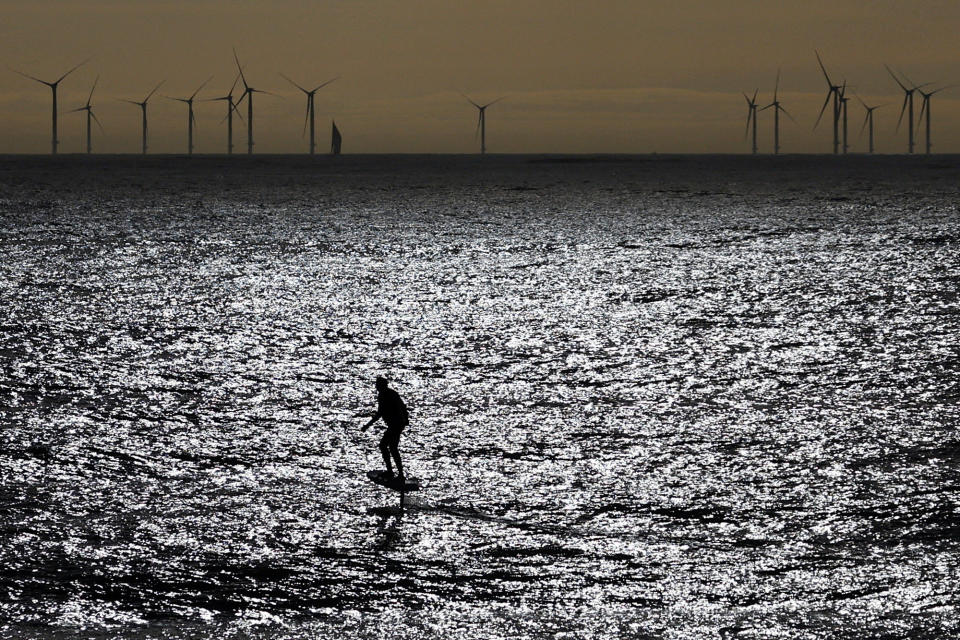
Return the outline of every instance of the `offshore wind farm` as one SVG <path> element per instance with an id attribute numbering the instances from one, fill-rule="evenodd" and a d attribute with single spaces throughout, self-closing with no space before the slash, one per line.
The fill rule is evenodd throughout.
<path id="1" fill-rule="evenodd" d="M 885 63 L 884 68 L 903 94 L 903 101 L 894 132 L 900 132 L 902 122 L 907 135 L 906 154 L 915 153 L 915 137 L 920 134 L 921 120 L 925 122 L 925 138 L 924 153 L 932 154 L 930 104 L 933 95 L 955 88 L 954 84 L 943 84 L 929 91 L 922 90 L 934 83 L 915 84 L 903 73 L 897 73 Z M 832 125 L 832 154 L 845 154 L 851 153 L 848 104 L 851 99 L 847 79 L 838 84 L 830 76 L 819 52 L 814 50 L 816 62 L 827 84 L 827 95 L 813 124 L 813 130 L 817 129 L 829 107 L 829 119 Z M 232 57 L 236 67 L 236 75 L 228 95 L 213 98 L 201 97 L 200 101 L 225 101 L 227 105 L 227 139 L 226 154 L 233 154 L 233 117 L 240 114 L 239 106 L 246 100 L 246 146 L 248 155 L 254 154 L 254 93 L 281 99 L 280 93 L 250 86 L 235 48 Z M 781 151 L 781 113 L 794 124 L 801 125 L 780 101 L 781 70 L 777 69 L 770 104 L 760 107 L 756 102 L 760 89 L 754 89 L 753 99 L 742 93 L 748 104 L 747 129 L 752 135 L 746 151 L 753 154 L 761 153 L 756 131 L 758 120 L 768 109 L 771 117 L 771 144 L 767 152 L 777 156 Z M 315 156 L 317 147 L 315 98 L 318 91 L 337 80 L 339 76 L 325 81 L 311 89 L 304 87 L 279 70 L 278 75 L 305 96 L 306 102 L 301 136 L 308 138 L 307 153 Z M 53 93 L 51 153 L 56 154 L 59 148 L 58 131 L 57 89 L 62 81 L 90 60 L 86 60 L 68 71 L 55 81 L 48 82 L 11 68 L 19 76 L 49 86 Z M 487 153 L 486 109 L 503 100 L 502 96 L 482 104 L 459 92 L 477 111 L 476 136 L 481 156 Z M 200 92 L 215 77 L 211 76 L 187 98 L 170 98 L 188 105 L 186 155 L 194 155 L 194 132 L 197 122 L 194 112 L 194 101 Z M 142 108 L 141 153 L 147 154 L 147 102 L 157 89 L 158 85 L 141 101 L 123 100 Z M 869 143 L 864 147 L 857 152 L 872 154 L 876 149 L 873 111 L 859 98 L 870 127 Z M 922 97 L 919 119 L 915 120 L 915 94 Z M 233 92 L 238 82 L 243 83 L 240 98 L 234 101 Z M 91 153 L 88 130 L 86 153 Z M 88 105 L 79 108 L 91 114 Z M 95 120 L 104 135 L 102 122 Z"/>

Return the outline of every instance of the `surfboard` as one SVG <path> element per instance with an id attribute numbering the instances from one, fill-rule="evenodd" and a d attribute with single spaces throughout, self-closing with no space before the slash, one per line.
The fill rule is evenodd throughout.
<path id="1" fill-rule="evenodd" d="M 386 471 L 380 470 L 367 471 L 367 478 L 375 484 L 397 491 L 405 492 L 420 491 L 420 484 L 417 478 L 410 477 L 405 477 L 403 484 L 394 476 L 388 476 Z"/>

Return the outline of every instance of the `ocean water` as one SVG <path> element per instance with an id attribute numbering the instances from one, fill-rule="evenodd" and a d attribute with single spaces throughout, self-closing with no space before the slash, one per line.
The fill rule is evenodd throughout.
<path id="1" fill-rule="evenodd" d="M 317 158 L 0 158 L 0 635 L 6 638 L 670 638 L 945 638 L 960 635 L 960 302 L 960 158 L 526 157 L 397 157 Z M 406 467 L 424 486 L 399 514 L 397 495 L 368 483 L 364 472 L 381 466 L 376 433 L 359 431 L 375 407 L 374 377 L 386 374 L 412 411 L 401 445 Z"/>

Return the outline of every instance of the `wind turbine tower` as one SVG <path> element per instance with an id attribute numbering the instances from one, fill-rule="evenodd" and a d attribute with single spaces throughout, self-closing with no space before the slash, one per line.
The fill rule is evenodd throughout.
<path id="1" fill-rule="evenodd" d="M 836 155 L 839 151 L 839 127 L 840 107 L 842 95 L 840 85 L 834 85 L 831 80 L 823 64 L 818 52 L 815 49 L 815 54 L 817 58 L 819 65 L 828 84 L 828 93 L 814 126 L 814 129 L 818 125 L 827 106 L 833 97 L 833 153 Z"/>
<path id="2" fill-rule="evenodd" d="M 846 87 L 846 83 L 845 81 L 839 95 L 840 106 L 842 112 L 843 128 L 843 153 L 844 155 L 848 154 L 849 145 L 848 144 L 848 112 L 847 105 L 849 98 L 845 96 Z"/>
<path id="3" fill-rule="evenodd" d="M 779 115 L 781 111 L 796 123 L 795 119 L 782 106 L 778 99 L 778 92 L 780 75 L 780 71 L 778 70 L 773 100 L 770 104 L 759 110 L 763 111 L 769 108 L 774 108 L 774 155 L 778 154 L 780 149 L 779 138 Z"/>
<path id="4" fill-rule="evenodd" d="M 148 129 L 147 124 L 147 105 L 150 98 L 159 88 L 165 81 L 161 81 L 140 103 L 132 100 L 122 100 L 125 102 L 139 106 L 142 112 L 142 154 L 147 154 L 147 133 Z"/>
<path id="5" fill-rule="evenodd" d="M 505 98 L 501 97 L 486 104 L 482 105 L 476 103 L 466 95 L 462 94 L 473 106 L 477 108 L 479 113 L 478 120 L 478 125 L 477 129 L 480 134 L 481 140 L 481 155 L 484 155 L 486 151 L 485 138 L 485 119 L 486 109 Z"/>
<path id="6" fill-rule="evenodd" d="M 193 133 L 195 121 L 193 106 L 195 97 L 199 92 L 212 78 L 212 76 L 203 83 L 198 88 L 189 98 L 172 98 L 167 95 L 168 99 L 182 102 L 188 105 L 188 155 L 192 155 L 193 151 Z"/>
<path id="7" fill-rule="evenodd" d="M 310 136 L 309 147 L 309 155 L 315 155 L 316 144 L 315 143 L 315 120 L 314 99 L 316 92 L 320 89 L 338 79 L 334 78 L 323 83 L 310 90 L 304 88 L 282 73 L 280 73 L 281 76 L 305 94 L 307 100 L 304 127 L 304 133 L 306 132 L 307 124 L 309 123 Z"/>
<path id="8" fill-rule="evenodd" d="M 748 112 L 746 124 L 745 139 L 749 133 L 752 125 L 752 154 L 756 155 L 758 151 L 757 142 L 757 104 L 756 100 L 758 92 L 758 88 L 750 99 L 745 93 L 743 94 L 748 106 Z"/>
<path id="9" fill-rule="evenodd" d="M 86 63 L 90 59 L 87 59 L 69 70 L 53 82 L 49 82 L 13 69 L 14 72 L 24 77 L 45 85 L 51 88 L 52 92 L 52 131 L 51 154 L 56 156 L 58 149 L 58 120 L 57 97 L 58 84 L 78 68 Z"/>

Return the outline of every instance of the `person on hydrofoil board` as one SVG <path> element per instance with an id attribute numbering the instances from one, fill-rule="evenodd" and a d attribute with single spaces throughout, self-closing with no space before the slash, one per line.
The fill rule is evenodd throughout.
<path id="1" fill-rule="evenodd" d="M 406 406 L 396 391 L 390 388 L 388 380 L 382 376 L 378 376 L 376 380 L 377 398 L 377 410 L 367 424 L 362 427 L 360 431 L 364 431 L 382 418 L 386 428 L 379 444 L 388 475 L 393 476 L 393 469 L 391 463 L 391 456 L 396 463 L 397 471 L 397 479 L 404 480 L 404 472 L 398 448 L 400 438 L 404 429 L 409 423 L 409 414 Z"/>

